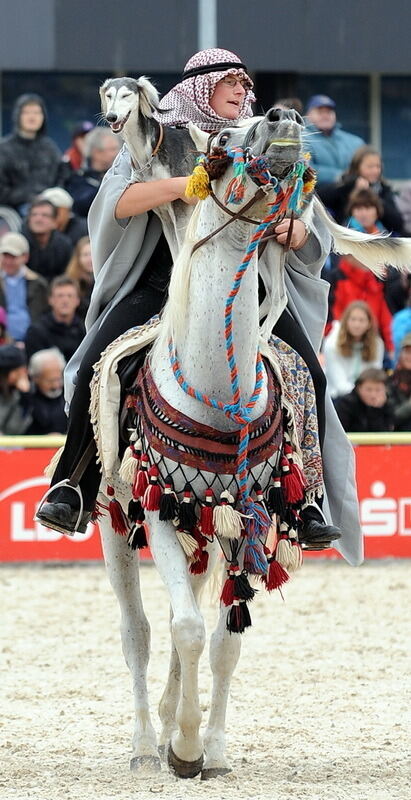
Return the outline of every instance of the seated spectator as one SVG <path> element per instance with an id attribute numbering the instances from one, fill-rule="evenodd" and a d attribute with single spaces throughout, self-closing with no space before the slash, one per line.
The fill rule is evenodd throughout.
<path id="1" fill-rule="evenodd" d="M 97 127 L 86 136 L 85 147 L 85 166 L 73 174 L 66 184 L 66 189 L 72 196 L 74 200 L 73 211 L 81 217 L 86 218 L 90 207 L 105 174 L 113 162 L 121 147 L 121 140 L 107 128 Z"/>
<path id="2" fill-rule="evenodd" d="M 73 203 L 73 198 L 66 190 L 59 187 L 53 187 L 45 190 L 38 198 L 47 200 L 53 204 L 57 210 L 56 224 L 59 231 L 69 238 L 73 247 L 80 238 L 88 234 L 87 221 L 73 213 L 72 209 Z"/>
<path id="3" fill-rule="evenodd" d="M 324 369 L 327 379 L 328 389 L 332 398 L 346 394 L 354 388 L 355 381 L 364 370 L 372 367 L 381 369 L 383 364 L 384 350 L 383 342 L 377 334 L 375 321 L 367 303 L 360 301 L 354 301 L 345 310 L 340 321 L 335 321 L 328 336 L 324 340 L 323 346 L 324 360 Z"/>
<path id="4" fill-rule="evenodd" d="M 26 431 L 26 435 L 65 434 L 67 430 L 67 417 L 64 410 L 63 379 L 63 373 L 66 362 L 60 351 L 56 348 L 50 348 L 36 352 L 31 356 L 28 367 L 29 375 L 33 384 L 29 399 L 28 414 L 30 421 Z"/>
<path id="5" fill-rule="evenodd" d="M 381 217 L 383 214 L 383 206 L 381 200 L 372 189 L 355 189 L 348 197 L 346 226 L 358 231 L 369 234 L 378 234 L 385 233 L 386 231 L 381 221 Z"/>
<path id="6" fill-rule="evenodd" d="M 18 211 L 22 217 L 26 215 L 28 206 L 37 195 L 50 185 L 59 185 L 62 177 L 61 154 L 56 145 L 46 134 L 46 108 L 43 100 L 38 94 L 25 94 L 17 98 L 12 114 L 14 131 L 0 141 L 0 204 L 10 206 Z"/>
<path id="7" fill-rule="evenodd" d="M 48 307 L 48 285 L 45 279 L 38 275 L 26 266 L 29 255 L 29 245 L 27 239 L 19 233 L 7 233 L 0 239 L 0 304 L 6 308 L 8 315 L 8 333 L 15 342 L 24 342 L 29 325 L 40 317 Z"/>
<path id="8" fill-rule="evenodd" d="M 0 345 L 0 435 L 19 435 L 25 433 L 29 420 L 25 412 L 30 387 L 25 360 L 24 351 L 13 344 Z"/>
<path id="9" fill-rule="evenodd" d="M 354 190 L 363 189 L 370 189 L 382 200 L 383 212 L 380 216 L 380 220 L 383 226 L 388 232 L 400 235 L 404 234 L 403 220 L 395 199 L 394 193 L 390 186 L 382 177 L 382 163 L 380 154 L 376 149 L 368 145 L 364 145 L 355 151 L 348 169 L 343 175 L 339 184 L 331 183 L 326 186 L 322 185 L 318 187 L 318 194 L 325 205 L 331 212 L 338 223 L 344 224 L 346 217 L 346 212 L 349 196 Z"/>
<path id="10" fill-rule="evenodd" d="M 50 310 L 41 316 L 39 320 L 28 328 L 25 341 L 26 352 L 29 359 L 36 351 L 56 347 L 62 353 L 66 361 L 69 360 L 85 336 L 85 328 L 83 320 L 76 313 L 80 303 L 80 294 L 78 284 L 66 276 L 60 276 L 52 281 L 49 294 L 49 302 Z"/>
<path id="11" fill-rule="evenodd" d="M 306 114 L 306 145 L 311 154 L 312 167 L 316 170 L 318 183 L 316 189 L 320 189 L 322 184 L 326 184 L 337 181 L 348 166 L 355 151 L 364 144 L 363 140 L 358 136 L 345 131 L 337 121 L 336 112 L 336 102 L 329 97 L 321 94 L 313 96 L 308 100 Z"/>
<path id="12" fill-rule="evenodd" d="M 391 330 L 392 317 L 385 298 L 384 287 L 384 282 L 375 276 L 367 267 L 352 256 L 345 256 L 340 258 L 337 266 L 330 273 L 330 315 L 331 321 L 340 320 L 345 310 L 353 301 L 362 300 L 368 304 L 377 324 L 378 331 L 383 341 L 388 358 L 393 361 L 393 344 Z"/>
<path id="13" fill-rule="evenodd" d="M 411 333 L 411 274 L 401 275 L 404 288 L 405 305 L 401 310 L 394 314 L 392 321 L 392 333 L 395 351 L 395 361 L 398 361 L 401 343 L 405 336 L 409 333 Z"/>
<path id="14" fill-rule="evenodd" d="M 70 172 L 79 170 L 82 166 L 84 158 L 85 142 L 85 135 L 95 128 L 91 121 L 85 121 L 78 123 L 73 130 L 71 142 L 70 146 L 65 152 L 63 156 L 63 162 L 69 166 Z"/>
<path id="15" fill-rule="evenodd" d="M 399 357 L 392 375 L 389 379 L 388 389 L 391 402 L 393 407 L 394 421 L 394 431 L 411 432 L 411 333 L 408 333 L 401 342 Z"/>
<path id="16" fill-rule="evenodd" d="M 57 210 L 54 205 L 47 200 L 37 199 L 31 205 L 27 219 L 21 231 L 29 241 L 30 249 L 30 254 L 28 265 L 31 269 L 41 275 L 49 282 L 55 277 L 63 273 L 66 268 L 72 252 L 73 247 L 69 238 L 57 230 Z"/>
<path id="17" fill-rule="evenodd" d="M 94 284 L 94 277 L 92 261 L 90 240 L 88 236 L 84 236 L 78 241 L 70 261 L 66 270 L 66 275 L 77 282 L 80 288 L 81 302 L 78 311 L 79 316 L 84 319 L 88 309 L 91 294 Z"/>
<path id="18" fill-rule="evenodd" d="M 357 379 L 353 390 L 349 393 L 334 400 L 335 407 L 345 432 L 362 432 L 367 433 L 392 431 L 394 427 L 394 421 L 392 408 L 387 398 L 387 375 L 382 369 L 368 368 Z"/>
<path id="19" fill-rule="evenodd" d="M 397 205 L 402 216 L 404 227 L 404 234 L 407 236 L 411 236 L 411 182 L 407 182 L 395 197 Z"/>

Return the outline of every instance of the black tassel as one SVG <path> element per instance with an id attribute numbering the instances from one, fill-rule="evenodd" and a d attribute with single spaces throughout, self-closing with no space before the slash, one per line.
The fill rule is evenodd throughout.
<path id="1" fill-rule="evenodd" d="M 273 483 L 268 489 L 266 502 L 269 513 L 277 515 L 282 519 L 284 518 L 286 510 L 286 505 L 281 480 L 281 471 L 274 469 L 271 476 Z"/>
<path id="2" fill-rule="evenodd" d="M 132 550 L 142 549 L 148 546 L 145 527 L 142 525 L 137 525 L 133 527 L 128 536 L 127 541 L 128 544 Z"/>
<path id="3" fill-rule="evenodd" d="M 159 519 L 162 521 L 171 521 L 179 517 L 179 507 L 177 498 L 175 492 L 172 478 L 168 475 L 165 479 L 165 483 L 163 493 L 160 500 L 159 515 Z"/>
<path id="4" fill-rule="evenodd" d="M 183 499 L 179 506 L 179 512 L 178 514 L 181 528 L 186 531 L 192 531 L 197 524 L 197 520 L 193 503 L 191 502 L 192 493 L 190 484 L 186 483 L 183 494 Z"/>
<path id="5" fill-rule="evenodd" d="M 141 504 L 140 500 L 133 500 L 133 499 L 129 502 L 128 507 L 127 516 L 131 522 L 137 522 L 141 523 L 144 521 L 145 517 L 144 511 Z"/>
<path id="6" fill-rule="evenodd" d="M 228 612 L 226 625 L 227 629 L 230 633 L 242 633 L 246 628 L 251 626 L 251 618 L 246 602 L 235 599 L 232 606 Z"/>
<path id="7" fill-rule="evenodd" d="M 234 596 L 237 598 L 246 602 L 251 601 L 254 597 L 257 591 L 250 584 L 246 573 L 244 572 L 234 576 Z"/>

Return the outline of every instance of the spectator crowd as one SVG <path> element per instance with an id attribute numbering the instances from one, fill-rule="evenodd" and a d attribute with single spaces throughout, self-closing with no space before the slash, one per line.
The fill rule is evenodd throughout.
<path id="1" fill-rule="evenodd" d="M 13 109 L 13 131 L 0 140 L 0 282 L 0 435 L 65 433 L 66 429 L 63 394 L 63 368 L 85 336 L 84 322 L 94 282 L 87 218 L 88 211 L 104 176 L 119 151 L 121 141 L 110 130 L 82 120 L 73 130 L 70 145 L 63 155 L 47 133 L 47 111 L 43 99 L 37 94 L 25 94 L 17 99 Z M 337 412 L 346 431 L 411 431 L 411 278 L 387 267 L 385 280 L 380 280 L 354 257 L 329 257 L 322 274 L 329 283 L 329 315 L 320 358 Z M 398 196 L 383 175 L 382 155 L 359 137 L 343 129 L 337 120 L 337 108 L 333 98 L 320 94 L 310 98 L 305 107 L 299 98 L 282 98 L 276 105 L 305 113 L 307 144 L 317 176 L 317 194 L 337 223 L 371 234 L 387 232 L 395 236 L 411 236 L 411 187 Z"/>

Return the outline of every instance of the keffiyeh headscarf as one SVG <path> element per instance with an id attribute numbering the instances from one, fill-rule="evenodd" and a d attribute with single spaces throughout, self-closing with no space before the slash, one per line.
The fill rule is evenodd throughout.
<path id="1" fill-rule="evenodd" d="M 156 119 L 165 125 L 185 127 L 191 121 L 204 131 L 215 131 L 253 115 L 251 104 L 256 100 L 252 91 L 253 83 L 247 74 L 245 66 L 235 54 L 227 50 L 216 48 L 210 48 L 201 51 L 192 56 L 184 67 L 182 80 L 162 98 L 159 106 L 163 113 L 155 115 Z M 248 83 L 238 117 L 234 120 L 229 120 L 221 117 L 214 112 L 209 103 L 217 83 L 229 74 Z"/>

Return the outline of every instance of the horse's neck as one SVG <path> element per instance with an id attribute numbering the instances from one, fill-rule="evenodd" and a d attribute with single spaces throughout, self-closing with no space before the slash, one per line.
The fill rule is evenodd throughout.
<path id="1" fill-rule="evenodd" d="M 212 238 L 193 254 L 187 305 L 182 323 L 178 326 L 182 332 L 175 342 L 178 357 L 185 380 L 199 391 L 226 403 L 231 403 L 232 393 L 225 337 L 225 304 L 233 285 L 234 277 L 244 255 L 252 230 L 247 223 L 236 222 L 227 227 L 226 231 Z M 259 329 L 258 296 L 258 274 L 257 259 L 253 257 L 242 279 L 240 288 L 233 305 L 232 316 L 233 344 L 242 403 L 248 402 L 255 388 Z M 219 411 L 208 409 L 204 414 L 198 401 L 183 394 L 171 372 L 171 381 L 166 377 L 156 358 L 153 362 L 154 377 L 159 388 L 168 401 L 175 407 L 177 402 L 193 418 L 224 430 L 234 427 Z M 222 220 L 216 212 L 211 200 L 206 200 L 198 220 L 196 238 L 202 238 L 220 225 Z M 267 396 L 265 386 L 251 415 L 254 419 L 265 410 Z M 167 357 L 163 348 L 161 360 Z"/>

